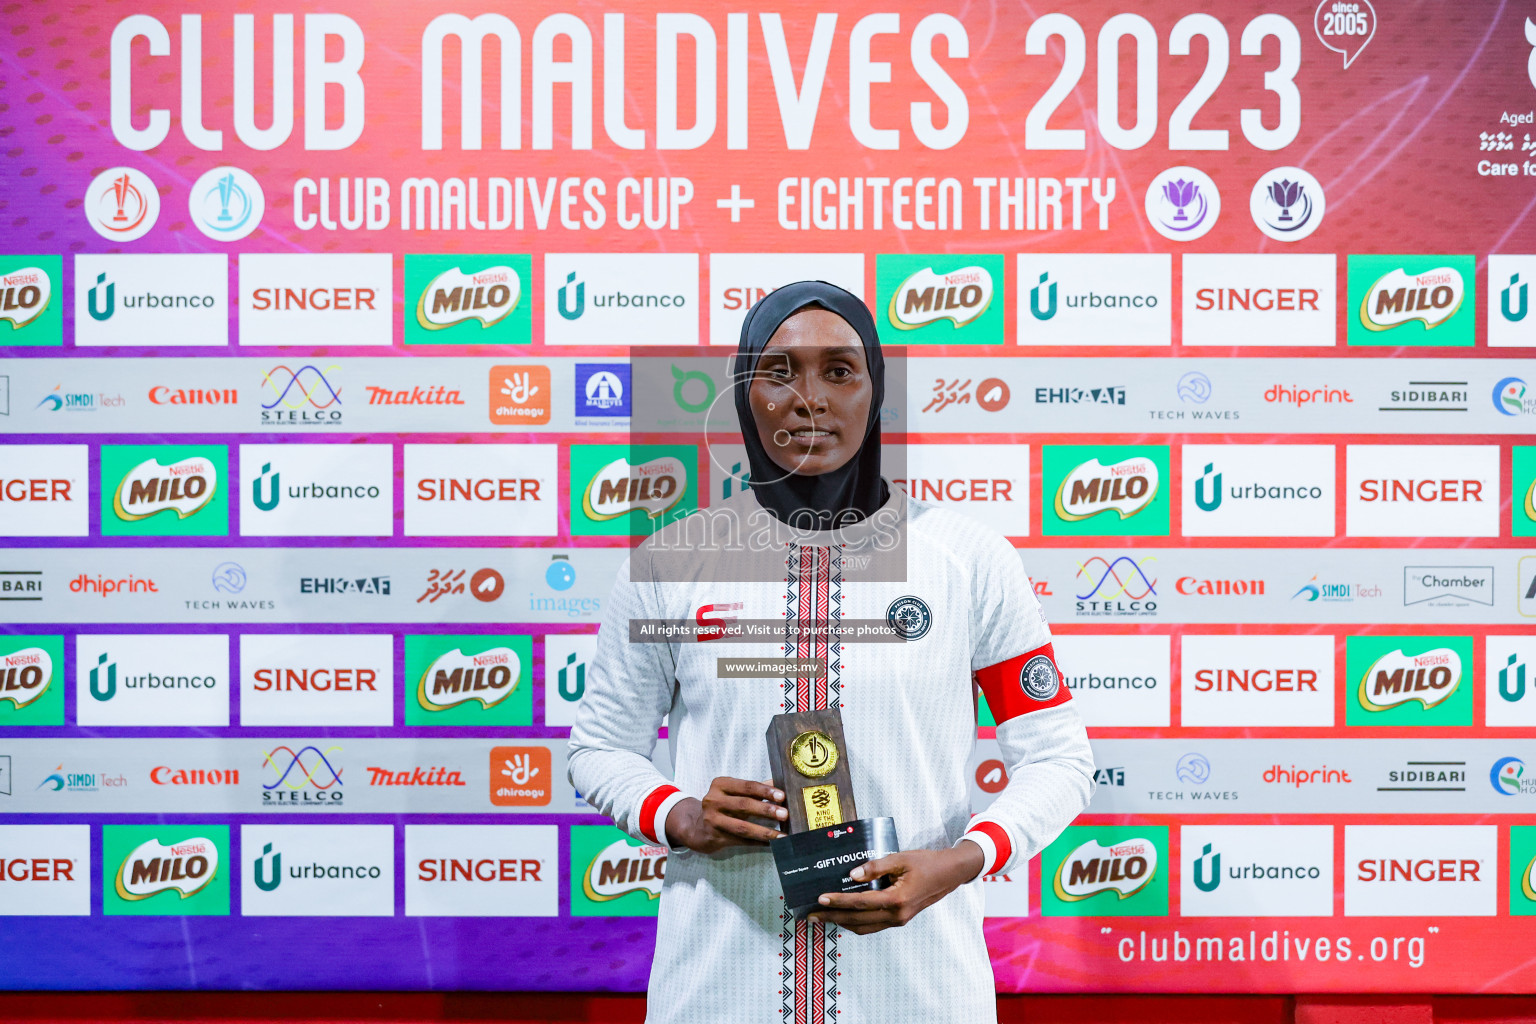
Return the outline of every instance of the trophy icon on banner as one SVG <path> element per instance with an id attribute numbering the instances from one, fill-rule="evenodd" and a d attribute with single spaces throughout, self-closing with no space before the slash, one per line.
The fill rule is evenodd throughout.
<path id="1" fill-rule="evenodd" d="M 129 176 L 125 173 L 111 182 L 111 187 L 116 206 L 116 210 L 112 219 L 114 223 L 126 223 L 128 218 L 125 208 L 130 195 L 139 207 L 143 207 L 143 200 L 138 190 L 131 182 Z"/>
<path id="2" fill-rule="evenodd" d="M 222 223 L 227 223 L 232 220 L 229 209 L 236 187 L 233 174 L 225 174 L 216 184 L 221 209 L 216 219 Z"/>
<path id="3" fill-rule="evenodd" d="M 1290 209 L 1304 199 L 1305 193 L 1301 183 L 1283 179 L 1268 186 L 1268 194 L 1270 201 L 1280 208 L 1279 221 L 1286 222 L 1292 221 Z"/>
<path id="4" fill-rule="evenodd" d="M 1163 190 L 1164 198 L 1175 208 L 1174 221 L 1179 222 L 1187 222 L 1186 208 L 1196 201 L 1199 197 L 1199 185 L 1193 182 L 1186 181 L 1182 179 L 1164 183 Z"/>

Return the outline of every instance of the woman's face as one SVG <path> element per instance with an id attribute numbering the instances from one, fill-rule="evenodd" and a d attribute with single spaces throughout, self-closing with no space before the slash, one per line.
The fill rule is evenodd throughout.
<path id="1" fill-rule="evenodd" d="M 867 433 L 873 389 L 863 347 L 857 332 L 842 318 L 827 310 L 809 309 L 792 315 L 779 327 L 762 352 L 749 387 L 748 400 L 762 445 L 776 464 L 793 475 L 816 476 L 837 470 L 855 458 Z"/>

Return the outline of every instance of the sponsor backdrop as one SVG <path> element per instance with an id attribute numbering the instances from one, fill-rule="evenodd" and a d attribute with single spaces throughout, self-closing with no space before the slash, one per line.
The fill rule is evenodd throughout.
<path id="1" fill-rule="evenodd" d="M 1025 868 L 985 882 L 992 958 L 1001 990 L 1531 992 L 1536 983 L 1536 580 L 1535 23 L 1511 6 L 1342 2 L 1070 4 L 1070 12 L 789 4 L 760 13 L 700 1 L 665 13 L 529 2 L 508 14 L 416 2 L 275 13 L 154 1 L 128 7 L 18 8 L 8 20 L 0 360 L 0 930 L 28 951 L 0 967 L 3 988 L 643 989 L 666 858 L 593 815 L 565 778 L 565 741 L 589 671 L 601 608 L 627 548 L 656 526 L 749 487 L 723 372 L 745 311 L 771 288 L 808 275 L 839 283 L 869 301 L 906 381 L 882 416 L 898 486 L 986 521 L 1012 539 L 1057 632 L 1061 663 L 1096 746 L 1099 786 L 1087 813 Z M 984 706 L 970 783 L 978 810 L 1007 782 Z"/>

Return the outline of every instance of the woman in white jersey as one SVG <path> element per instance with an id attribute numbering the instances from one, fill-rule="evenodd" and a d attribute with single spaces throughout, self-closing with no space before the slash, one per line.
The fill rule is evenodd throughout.
<path id="1" fill-rule="evenodd" d="M 634 550 L 609 599 L 570 745 L 569 778 L 590 803 L 635 838 L 669 848 L 647 1007 L 649 1022 L 829 1024 L 996 1020 L 994 982 L 983 937 L 981 875 L 1021 869 L 1086 806 L 1093 787 L 1087 736 L 1054 662 L 1048 626 L 1015 550 L 1001 535 L 947 508 L 909 499 L 881 476 L 880 418 L 886 370 L 872 316 L 857 296 L 824 282 L 799 282 L 770 293 L 747 314 L 736 359 L 734 400 L 750 465 L 750 490 L 665 528 Z M 901 849 L 860 869 L 889 883 L 882 891 L 828 895 L 809 921 L 788 915 L 767 845 L 787 818 L 782 795 L 771 782 L 764 732 L 773 714 L 829 707 L 841 708 L 858 816 L 894 818 Z M 979 684 L 998 723 L 997 739 L 1009 768 L 1007 785 L 985 813 L 971 817 L 967 773 L 976 738 L 975 686 Z M 722 670 L 721 658 L 808 658 L 820 667 L 808 675 L 745 677 Z M 889 622 L 901 643 L 849 643 L 834 626 L 863 620 Z M 640 623 L 699 623 L 692 636 L 651 643 Z M 650 758 L 666 715 L 674 778 L 664 777 Z M 740 628 L 749 623 L 779 625 L 775 639 Z"/>

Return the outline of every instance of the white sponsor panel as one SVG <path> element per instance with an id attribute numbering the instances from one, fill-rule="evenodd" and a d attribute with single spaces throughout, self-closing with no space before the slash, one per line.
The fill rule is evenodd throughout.
<path id="1" fill-rule="evenodd" d="M 1171 688 L 1171 638 L 1167 635 L 1057 635 L 1052 638 L 1057 663 L 1085 725 L 1111 727 L 1164 726 L 1170 725 Z"/>
<path id="2" fill-rule="evenodd" d="M 864 295 L 864 256 L 860 253 L 712 253 L 709 258 L 711 300 L 709 326 L 709 345 L 737 347 L 742 323 L 747 311 L 769 292 L 790 283 L 807 280 L 820 280 L 839 286 L 862 299 Z"/>
<path id="3" fill-rule="evenodd" d="M 588 671 L 595 657 L 597 636 L 589 634 L 550 634 L 544 638 L 545 724 L 551 726 L 574 726 L 577 708 L 584 693 Z"/>
<path id="4" fill-rule="evenodd" d="M 0 536 L 10 537 L 65 536 L 87 537 L 89 496 L 88 445 L 24 445 L 8 444 L 0 448 Z"/>
<path id="5" fill-rule="evenodd" d="M 1487 332 L 1489 347 L 1536 347 L 1536 310 L 1532 307 L 1536 299 L 1536 255 L 1509 255 L 1493 254 L 1488 257 L 1487 270 L 1488 291 Z"/>
<path id="6" fill-rule="evenodd" d="M 242 725 L 325 726 L 389 726 L 393 724 L 393 639 L 390 635 L 333 633 L 325 634 L 245 634 L 240 637 L 240 721 Z"/>
<path id="7" fill-rule="evenodd" d="M 0 825 L 0 887 L 4 894 L 0 901 L 0 916 L 86 916 L 90 914 L 91 874 L 90 825 Z"/>
<path id="8" fill-rule="evenodd" d="M 1348 445 L 1346 457 L 1346 535 L 1366 537 L 1498 537 L 1501 504 L 1499 447 L 1495 445 Z"/>
<path id="9" fill-rule="evenodd" d="M 244 253 L 239 258 L 239 341 L 242 346 L 390 346 L 393 340 L 392 256 L 388 253 Z"/>
<path id="10" fill-rule="evenodd" d="M 690 253 L 548 253 L 544 259 L 544 343 L 548 345 L 697 345 L 699 337 L 698 254 Z"/>
<path id="11" fill-rule="evenodd" d="M 1172 342 L 1172 262 L 1169 254 L 1022 254 L 1017 257 L 1018 293 L 1017 336 L 1020 345 L 1107 346 L 1170 346 Z"/>
<path id="12" fill-rule="evenodd" d="M 76 641 L 76 722 L 82 726 L 228 726 L 230 706 L 229 665 L 229 637 L 225 634 L 148 634 L 96 635 L 80 634 Z"/>
<path id="13" fill-rule="evenodd" d="M 75 256 L 75 345 L 80 346 L 149 346 L 158 347 L 221 346 L 228 345 L 228 257 L 223 254 L 80 254 Z"/>
<path id="14" fill-rule="evenodd" d="M 1029 536 L 1029 516 L 1030 453 L 1028 445 L 936 445 L 916 444 L 904 447 L 906 477 L 892 480 L 913 498 L 951 508 L 1008 536 Z"/>
<path id="15" fill-rule="evenodd" d="M 1183 445 L 1183 472 L 1182 531 L 1187 536 L 1265 537 L 1330 537 L 1335 535 L 1335 445 L 1201 445 Z"/>
<path id="16" fill-rule="evenodd" d="M 1334 643 L 1333 635 L 1186 635 L 1182 637 L 1181 680 L 1181 725 L 1187 727 L 1210 726 L 1331 726 L 1335 724 Z"/>
<path id="17" fill-rule="evenodd" d="M 1528 635 L 1487 635 L 1484 664 L 1485 723 L 1490 727 L 1513 726 L 1536 726 L 1536 637 Z"/>
<path id="18" fill-rule="evenodd" d="M 1333 915 L 1334 892 L 1333 825 L 1261 826 L 1183 825 L 1181 831 L 1180 914 L 1187 917 L 1328 917 Z"/>
<path id="19" fill-rule="evenodd" d="M 557 529 L 558 484 L 557 445 L 549 444 L 408 444 L 404 446 L 405 532 L 407 536 L 555 536 Z"/>
<path id="20" fill-rule="evenodd" d="M 244 825 L 240 827 L 242 855 L 240 878 L 242 916 L 338 916 L 357 917 L 394 915 L 394 829 L 392 825 Z"/>
<path id="21" fill-rule="evenodd" d="M 481 825 L 405 825 L 405 914 L 411 916 L 484 917 L 552 917 L 558 914 L 558 826 L 551 825 L 493 826 Z"/>
<path id="22" fill-rule="evenodd" d="M 1325 347 L 1337 344 L 1336 305 L 1337 256 L 1330 254 L 1228 254 L 1185 254 L 1182 263 L 1182 344 L 1189 346 L 1240 346 Z"/>
<path id="23" fill-rule="evenodd" d="M 1499 881 L 1497 826 L 1491 825 L 1345 825 L 1345 916 L 1434 917 L 1494 916 L 1497 912 Z"/>
<path id="24" fill-rule="evenodd" d="M 1029 861 L 1022 861 L 1014 869 L 1006 874 L 983 876 L 984 918 L 1027 918 L 1029 914 Z"/>
<path id="25" fill-rule="evenodd" d="M 705 450 L 707 464 L 706 469 L 710 479 L 709 492 L 709 504 L 714 505 L 728 499 L 749 488 L 751 483 L 751 470 L 745 446 L 738 444 L 724 444 L 710 442 Z"/>
<path id="26" fill-rule="evenodd" d="M 393 446 L 385 444 L 298 444 L 290 445 L 240 445 L 240 534 L 246 536 L 390 536 L 393 532 Z"/>

